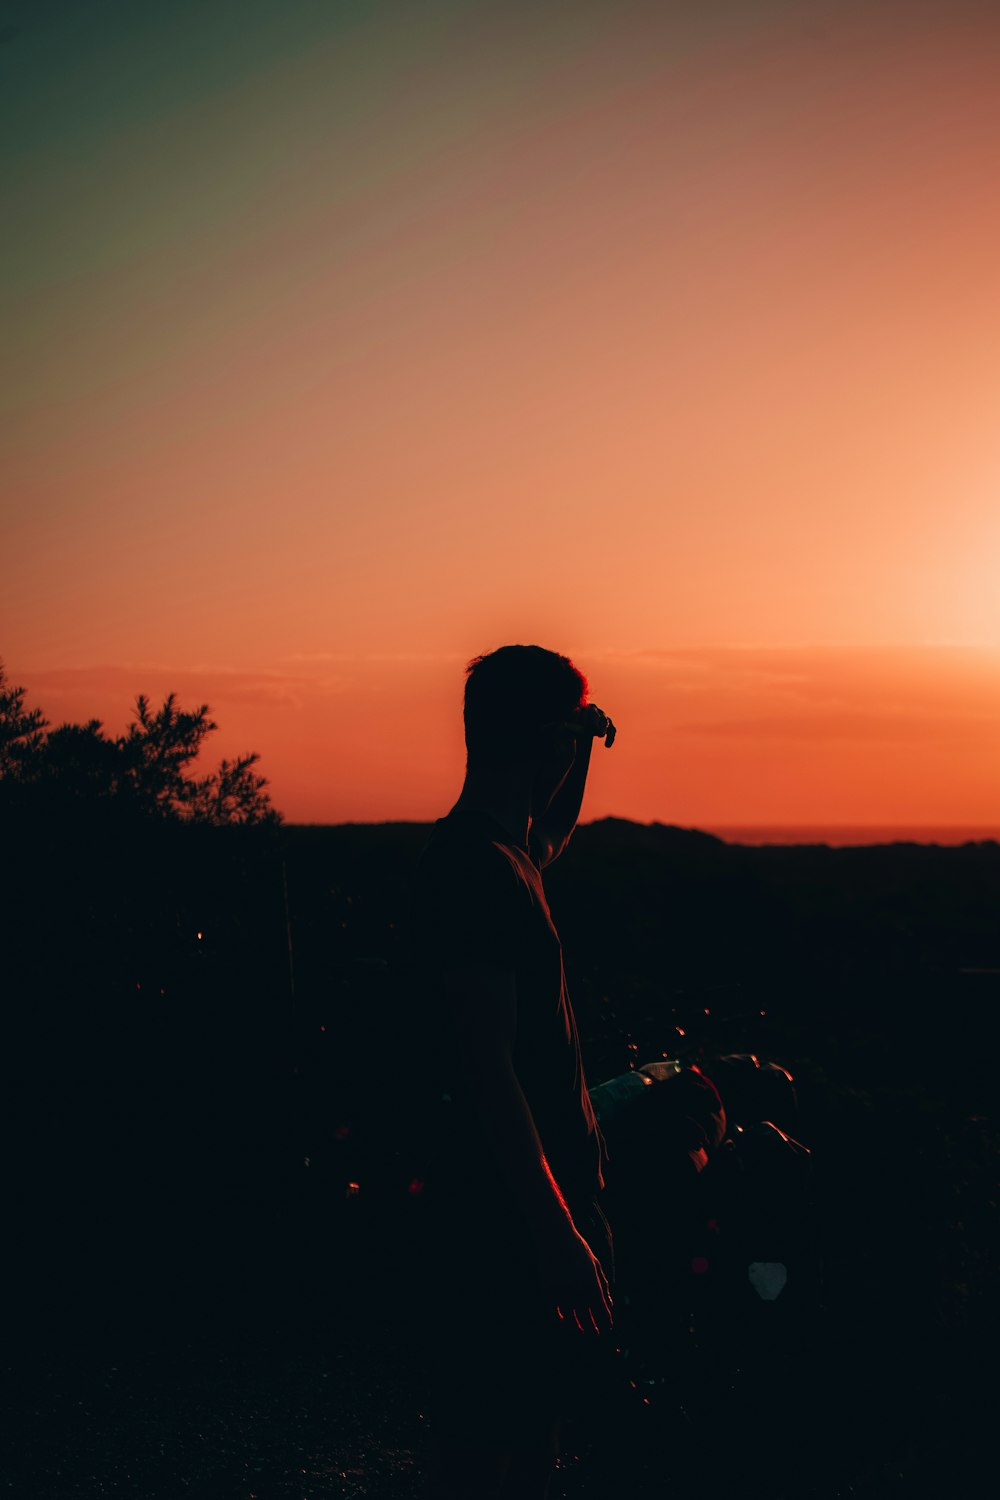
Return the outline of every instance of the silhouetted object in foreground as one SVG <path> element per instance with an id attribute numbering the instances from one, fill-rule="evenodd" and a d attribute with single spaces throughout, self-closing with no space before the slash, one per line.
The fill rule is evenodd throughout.
<path id="1" fill-rule="evenodd" d="M 446 1107 L 437 1111 L 439 1139 L 427 1178 L 428 1258 L 423 1284 L 429 1301 L 425 1341 L 430 1364 L 435 1467 L 432 1492 L 441 1497 L 542 1497 L 546 1492 L 557 1453 L 559 1416 L 587 1365 L 589 1345 L 611 1337 L 611 1238 L 596 1199 L 603 1185 L 600 1136 L 588 1094 L 558 939 L 543 889 L 541 870 L 563 851 L 578 818 L 594 736 L 612 742 L 616 730 L 604 713 L 586 702 L 586 682 L 567 659 L 537 647 L 512 646 L 470 663 L 464 696 L 468 769 L 461 796 L 449 815 L 436 824 L 419 866 L 412 917 L 411 948 L 427 1031 L 426 1071 L 429 1089 Z"/>
<path id="2" fill-rule="evenodd" d="M 670 1059 L 657 1061 L 596 1086 L 590 1093 L 609 1146 L 608 1199 L 616 1228 L 616 1272 L 626 1308 L 620 1329 L 633 1378 L 640 1367 L 663 1368 L 665 1354 L 691 1333 L 708 1336 L 749 1358 L 745 1341 L 761 1332 L 758 1304 L 782 1301 L 781 1314 L 793 1303 L 796 1315 L 817 1300 L 818 1260 L 813 1219 L 810 1151 L 789 1133 L 796 1124 L 797 1104 L 791 1077 L 784 1068 L 748 1054 L 705 1058 L 695 1067 Z M 765 1329 L 772 1342 L 781 1320 L 773 1316 Z M 776 1111 L 787 1129 L 764 1116 Z"/>

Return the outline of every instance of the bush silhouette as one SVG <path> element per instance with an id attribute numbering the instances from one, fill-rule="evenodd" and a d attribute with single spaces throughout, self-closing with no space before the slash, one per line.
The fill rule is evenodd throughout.
<path id="1" fill-rule="evenodd" d="M 207 775 L 195 775 L 195 766 L 206 738 L 218 728 L 204 704 L 193 710 L 180 709 L 173 693 L 155 711 L 144 693 L 137 696 L 133 719 L 124 735 L 107 737 L 100 720 L 92 719 L 83 724 L 67 723 L 51 730 L 41 711 L 25 709 L 25 688 L 9 686 L 0 663 L 0 782 L 8 801 L 18 793 L 27 798 L 47 794 L 63 802 L 91 805 L 108 801 L 148 818 L 206 824 L 273 824 L 281 821 L 267 791 L 267 780 L 254 771 L 260 757 L 254 752 L 223 760 Z"/>

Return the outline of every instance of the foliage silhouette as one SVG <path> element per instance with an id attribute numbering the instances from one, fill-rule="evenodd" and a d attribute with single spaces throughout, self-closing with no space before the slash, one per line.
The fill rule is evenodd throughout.
<path id="1" fill-rule="evenodd" d="M 52 730 L 41 711 L 25 709 L 25 688 L 8 686 L 0 663 L 0 783 L 9 797 L 13 791 L 44 793 L 63 803 L 89 805 L 110 802 L 148 818 L 214 825 L 279 823 L 280 815 L 271 805 L 267 779 L 254 771 L 260 757 L 253 752 L 222 759 L 217 768 L 204 776 L 194 775 L 194 765 L 208 736 L 217 729 L 207 704 L 192 710 L 181 710 L 172 692 L 156 710 L 144 693 L 136 698 L 134 719 L 123 736 L 106 737 L 101 720 L 91 719 L 84 724 L 66 723 Z"/>
<path id="2" fill-rule="evenodd" d="M 33 765 L 44 744 L 47 722 L 39 709 L 26 710 L 24 704 L 26 688 L 7 686 L 4 666 L 0 661 L 0 779 L 21 779 L 27 768 Z"/>

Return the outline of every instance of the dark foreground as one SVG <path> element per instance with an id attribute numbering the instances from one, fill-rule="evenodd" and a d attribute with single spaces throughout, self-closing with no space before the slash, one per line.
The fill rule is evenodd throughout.
<path id="1" fill-rule="evenodd" d="M 642 1367 L 608 1349 L 607 1387 L 591 1410 L 569 1427 L 554 1495 L 675 1494 L 816 1497 L 954 1493 L 990 1464 L 995 1308 L 989 1237 L 995 1214 L 995 1134 L 981 1102 L 990 1067 L 948 1072 L 924 1046 L 879 1048 L 874 1037 L 829 1044 L 836 1065 L 815 1063 L 791 1029 L 768 1040 L 795 1074 L 817 1172 L 823 1258 L 821 1295 L 783 1324 L 780 1299 L 726 1334 L 703 1301 L 692 1331 L 676 1324 L 673 1345 L 643 1352 Z M 126 1263 L 121 1284 L 65 1286 L 59 1268 L 88 1223 L 68 1216 L 40 1287 L 36 1321 L 10 1364 L 12 1421 L 24 1462 L 5 1471 L 10 1490 L 37 1496 L 287 1497 L 417 1497 L 426 1433 L 405 1313 L 378 1275 L 386 1218 L 342 1199 L 334 1212 L 302 1193 L 281 1203 L 243 1202 L 239 1233 L 210 1213 L 170 1255 L 149 1260 L 162 1280 L 137 1286 Z M 218 1265 L 218 1245 L 245 1246 L 241 1264 Z M 629 1312 L 622 1307 L 618 1348 L 627 1347 Z M 213 1288 L 200 1284 L 200 1266 L 218 1279 Z M 46 1283 L 59 1318 L 48 1317 Z"/>
<path id="2" fill-rule="evenodd" d="M 393 1246 L 414 1233 L 420 1198 L 395 1189 L 367 1148 L 359 1099 L 378 1097 L 381 1054 L 372 1046 L 346 1061 L 362 1083 L 341 1110 L 336 1067 L 310 1066 L 301 1038 L 346 1026 L 348 998 L 359 992 L 334 961 L 324 977 L 309 939 L 340 920 L 355 872 L 317 880 L 309 861 L 288 865 L 293 925 L 297 919 L 299 1031 L 247 1050 L 239 1007 L 226 990 L 225 1024 L 207 1021 L 206 996 L 219 1001 L 247 929 L 205 969 L 148 961 L 131 989 L 186 1003 L 184 1027 L 68 1022 L 71 1041 L 21 1070 L 15 1087 L 8 1217 L 17 1268 L 7 1279 L 7 1431 L 16 1440 L 2 1471 L 9 1492 L 41 1500 L 97 1496 L 404 1500 L 420 1495 L 428 1423 L 408 1334 L 412 1292 L 398 1281 Z M 553 894 L 568 954 L 592 953 L 572 974 L 592 1081 L 679 1052 L 706 1067 L 719 1051 L 755 1051 L 794 1073 L 800 1108 L 797 1134 L 812 1150 L 817 1255 L 805 1293 L 790 1282 L 776 1303 L 729 1300 L 715 1269 L 683 1281 L 652 1340 L 640 1294 L 594 1365 L 591 1406 L 569 1424 L 554 1496 L 759 1496 L 764 1500 L 961 1493 L 991 1471 L 997 1333 L 997 1056 L 1000 981 L 981 892 L 970 930 L 955 915 L 930 952 L 918 904 L 940 903 L 914 876 L 916 894 L 858 896 L 856 882 L 797 887 L 799 933 L 811 921 L 794 967 L 765 973 L 750 939 L 729 952 L 675 947 L 671 982 L 641 933 L 665 928 L 582 890 L 590 846 Z M 859 915 L 850 954 L 834 964 L 814 915 L 852 890 Z M 726 929 L 728 867 L 694 895 Z M 706 878 L 681 849 L 665 880 Z M 356 880 L 353 901 L 370 913 L 390 900 Z M 237 976 L 243 997 L 254 994 L 252 965 Z"/>

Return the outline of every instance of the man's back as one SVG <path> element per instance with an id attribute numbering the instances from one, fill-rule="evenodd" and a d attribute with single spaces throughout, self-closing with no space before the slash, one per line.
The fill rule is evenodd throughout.
<path id="1" fill-rule="evenodd" d="M 513 971 L 517 996 L 517 1025 L 512 1061 L 554 1175 L 569 1202 L 588 1202 L 601 1187 L 601 1142 L 586 1086 L 577 1030 L 566 985 L 561 947 L 545 896 L 541 875 L 525 848 L 485 813 L 456 810 L 436 824 L 418 865 L 412 919 L 413 956 L 420 977 L 418 996 L 426 1017 L 428 1041 L 437 1057 L 435 1082 L 450 1098 L 444 1148 L 454 1154 L 440 1164 L 440 1182 L 450 1193 L 504 1192 L 483 1140 L 474 1097 L 475 1059 L 466 1056 L 456 1035 L 439 980 L 448 971 L 484 967 Z"/>

